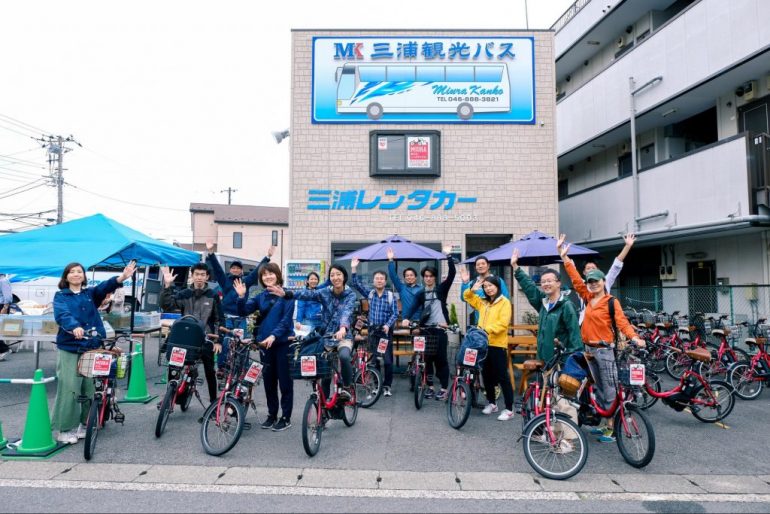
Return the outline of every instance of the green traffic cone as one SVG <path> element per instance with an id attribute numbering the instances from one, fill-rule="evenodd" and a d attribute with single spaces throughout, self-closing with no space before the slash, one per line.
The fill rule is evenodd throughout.
<path id="1" fill-rule="evenodd" d="M 2 424 L 0 421 L 0 450 L 4 449 L 9 441 L 3 436 L 2 428 Z"/>
<path id="2" fill-rule="evenodd" d="M 24 432 L 21 443 L 16 449 L 15 453 L 19 455 L 45 454 L 57 448 L 57 444 L 52 436 L 46 388 L 44 383 L 36 383 L 32 385 Z M 43 369 L 36 369 L 34 376 L 34 381 L 39 382 L 43 381 Z"/>
<path id="3" fill-rule="evenodd" d="M 145 371 L 143 351 L 143 343 L 139 342 L 136 345 L 136 350 L 131 362 L 131 372 L 129 380 L 128 389 L 126 395 L 121 403 L 148 403 L 158 396 L 156 395 L 152 396 L 148 394 Z"/>

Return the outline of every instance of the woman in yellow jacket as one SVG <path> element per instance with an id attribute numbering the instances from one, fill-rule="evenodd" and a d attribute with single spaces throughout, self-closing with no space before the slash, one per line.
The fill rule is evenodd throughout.
<path id="1" fill-rule="evenodd" d="M 478 326 L 488 333 L 489 345 L 487 357 L 483 364 L 482 373 L 488 405 L 482 411 L 486 416 L 499 411 L 495 401 L 495 387 L 499 384 L 503 393 L 505 404 L 505 410 L 498 416 L 497 420 L 506 421 L 513 418 L 513 391 L 508 372 L 508 353 L 507 349 L 508 331 L 512 315 L 511 303 L 501 292 L 501 286 L 499 278 L 491 275 L 484 278 L 477 279 L 477 283 L 464 291 L 463 298 L 466 302 L 479 312 Z M 463 267 L 461 274 L 463 284 L 468 284 L 470 280 L 469 272 Z M 481 287 L 486 295 L 480 298 L 475 292 Z"/>

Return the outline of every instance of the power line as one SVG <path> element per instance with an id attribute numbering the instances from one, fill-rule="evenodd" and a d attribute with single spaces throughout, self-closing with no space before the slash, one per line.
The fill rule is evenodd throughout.
<path id="1" fill-rule="evenodd" d="M 45 130 L 25 122 L 4 114 L 0 114 L 0 118 L 3 118 L 14 124 L 28 127 L 33 130 L 42 134 L 50 132 Z"/>
<path id="2" fill-rule="evenodd" d="M 13 196 L 24 193 L 37 188 L 45 186 L 47 184 L 42 183 L 30 187 L 26 189 L 21 190 L 11 193 L 10 192 L 2 193 L 3 196 L 0 196 L 0 199 L 4 199 Z"/>
<path id="3" fill-rule="evenodd" d="M 28 137 L 34 140 L 35 136 L 34 134 L 24 133 L 9 127 L 0 124 L 0 128 L 4 129 L 22 136 L 27 137 Z"/>
<path id="4" fill-rule="evenodd" d="M 135 206 L 151 208 L 155 209 L 182 212 L 190 212 L 186 209 L 182 209 L 152 205 L 134 202 L 129 201 L 117 198 L 107 196 L 102 194 L 87 190 L 81 187 L 68 182 L 63 183 L 65 184 L 79 190 L 97 197 L 103 198 L 122 203 Z"/>

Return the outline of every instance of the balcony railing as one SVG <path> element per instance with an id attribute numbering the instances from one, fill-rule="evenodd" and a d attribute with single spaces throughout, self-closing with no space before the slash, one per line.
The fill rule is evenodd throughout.
<path id="1" fill-rule="evenodd" d="M 551 29 L 558 33 L 574 16 L 588 4 L 589 4 L 591 0 L 576 0 L 558 20 L 552 25 Z"/>

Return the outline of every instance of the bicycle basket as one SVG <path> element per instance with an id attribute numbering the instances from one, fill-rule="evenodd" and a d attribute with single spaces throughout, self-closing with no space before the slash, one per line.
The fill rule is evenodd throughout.
<path id="1" fill-rule="evenodd" d="M 645 381 L 646 370 L 644 364 L 633 359 L 624 360 L 617 363 L 617 375 L 619 383 L 626 387 L 639 386 L 643 385 Z"/>
<path id="2" fill-rule="evenodd" d="M 387 352 L 387 343 L 385 342 L 380 343 L 383 339 L 389 342 L 388 336 L 382 331 L 377 330 L 367 335 L 367 352 L 373 356 L 382 355 Z"/>
<path id="3" fill-rule="evenodd" d="M 79 375 L 88 378 L 102 377 L 115 378 L 117 373 L 117 362 L 119 354 L 121 353 L 102 349 L 100 350 L 91 350 L 82 354 L 78 360 L 77 371 Z"/>
<path id="4" fill-rule="evenodd" d="M 566 374 L 563 373 L 559 374 L 558 383 L 559 388 L 563 396 L 568 397 L 575 397 L 580 388 L 582 382 L 576 378 Z"/>
<path id="5" fill-rule="evenodd" d="M 305 351 L 300 351 L 300 347 L 296 344 L 294 351 L 290 351 L 288 355 L 289 370 L 291 378 L 295 380 L 305 379 L 306 380 L 331 378 L 337 358 L 336 352 L 332 353 L 324 351 L 322 344 L 320 348 L 311 352 Z"/>

